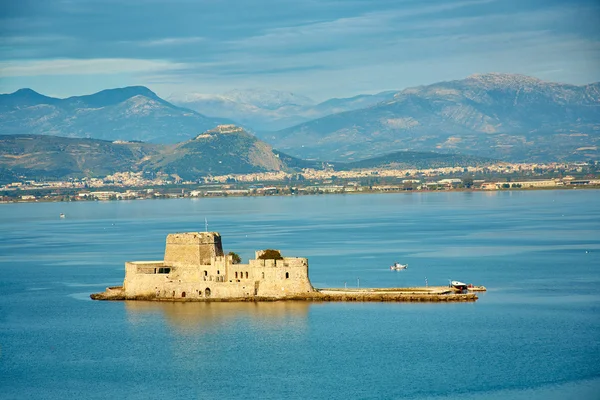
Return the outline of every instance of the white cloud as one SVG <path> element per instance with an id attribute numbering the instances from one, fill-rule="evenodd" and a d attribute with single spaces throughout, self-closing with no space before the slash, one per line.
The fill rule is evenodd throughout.
<path id="1" fill-rule="evenodd" d="M 0 61 L 0 76 L 7 77 L 33 76 L 48 75 L 73 75 L 106 74 L 160 71 L 172 71 L 189 67 L 189 65 L 184 63 L 176 63 L 165 60 L 149 60 L 118 58 L 102 58 L 98 59 L 62 59 L 40 60 L 20 60 Z"/>
<path id="2" fill-rule="evenodd" d="M 145 41 L 139 42 L 140 45 L 149 47 L 158 46 L 172 46 L 190 44 L 202 42 L 206 40 L 204 37 L 180 37 L 178 38 L 165 38 L 154 40 Z"/>
<path id="3" fill-rule="evenodd" d="M 342 43 L 346 46 L 351 46 L 354 40 L 367 36 L 391 34 L 398 29 L 400 23 L 404 24 L 413 17 L 444 12 L 469 6 L 492 2 L 496 0 L 471 0 L 460 2 L 429 6 L 423 6 L 414 8 L 369 12 L 358 16 L 341 18 L 329 21 L 312 22 L 301 25 L 269 29 L 262 34 L 230 42 L 233 47 L 241 49 L 261 48 L 265 49 L 303 47 L 311 46 L 325 42 Z"/>
<path id="4" fill-rule="evenodd" d="M 70 36 L 58 35 L 30 36 L 27 36 L 8 36 L 0 37 L 0 46 L 15 46 L 38 45 L 48 45 L 49 43 L 60 42 L 65 42 L 74 39 Z"/>

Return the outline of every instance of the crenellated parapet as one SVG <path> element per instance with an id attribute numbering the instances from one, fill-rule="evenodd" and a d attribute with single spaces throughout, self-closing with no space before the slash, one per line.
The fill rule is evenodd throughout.
<path id="1" fill-rule="evenodd" d="M 145 261 L 127 262 L 123 289 L 127 298 L 144 298 L 169 299 L 184 298 L 193 300 L 251 298 L 255 297 L 268 298 L 284 298 L 313 292 L 314 290 L 308 278 L 308 262 L 307 258 L 286 257 L 279 259 L 260 259 L 261 251 L 256 252 L 256 259 L 250 260 L 248 264 L 234 264 L 232 256 L 224 254 L 220 235 L 215 232 L 188 232 L 169 234 L 166 240 L 165 256 L 163 261 Z"/>

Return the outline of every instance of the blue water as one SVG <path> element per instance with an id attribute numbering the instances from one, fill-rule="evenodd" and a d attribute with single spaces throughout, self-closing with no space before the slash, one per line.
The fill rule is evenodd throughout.
<path id="1" fill-rule="evenodd" d="M 0 398 L 79 398 L 326 399 L 507 399 L 600 399 L 600 191 L 592 190 L 355 195 L 27 204 L 0 204 Z M 221 232 L 225 251 L 236 251 L 247 261 L 257 249 L 280 248 L 284 255 L 309 257 L 310 278 L 316 287 L 388 287 L 444 284 L 450 279 L 488 286 L 475 304 L 350 303 L 317 304 L 294 302 L 248 304 L 119 302 L 93 302 L 88 295 L 123 281 L 125 260 L 161 260 L 167 232 L 203 231 L 206 216 L 210 230 Z M 407 271 L 389 271 L 393 261 L 410 264 Z"/>

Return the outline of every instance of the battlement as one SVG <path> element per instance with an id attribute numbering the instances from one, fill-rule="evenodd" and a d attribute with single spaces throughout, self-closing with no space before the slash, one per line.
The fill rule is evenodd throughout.
<path id="1" fill-rule="evenodd" d="M 281 298 L 314 292 L 308 277 L 308 262 L 307 258 L 291 257 L 284 257 L 280 259 L 258 259 L 265 251 L 257 251 L 254 259 L 247 264 L 234 264 L 232 256 L 224 255 L 220 233 L 215 232 L 187 232 L 169 234 L 166 239 L 165 255 L 163 261 L 139 261 L 127 262 L 123 290 L 127 298 L 142 298 L 175 299 L 180 298 L 204 300 L 211 299 L 250 299 L 254 297 Z"/>

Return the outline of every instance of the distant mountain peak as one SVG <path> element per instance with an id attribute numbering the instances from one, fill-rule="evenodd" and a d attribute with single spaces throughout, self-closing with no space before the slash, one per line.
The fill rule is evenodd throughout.
<path id="1" fill-rule="evenodd" d="M 54 98 L 43 95 L 29 88 L 22 88 L 10 94 L 0 94 L 0 103 L 8 104 L 12 107 L 27 107 L 42 104 L 52 104 L 60 100 L 55 98 Z"/>
<path id="2" fill-rule="evenodd" d="M 304 106 L 317 104 L 313 100 L 305 96 L 283 91 L 259 89 L 237 89 L 226 92 L 223 96 L 231 100 L 248 104 L 251 104 L 266 109 L 277 109 L 286 106 Z"/>
<path id="3" fill-rule="evenodd" d="M 73 105 L 86 107 L 99 108 L 121 103 L 137 96 L 143 96 L 157 101 L 163 103 L 167 103 L 146 87 L 142 86 L 128 86 L 128 87 L 108 89 L 89 95 L 71 97 L 65 100 L 73 104 Z"/>
<path id="4" fill-rule="evenodd" d="M 474 83 L 480 85 L 488 86 L 492 85 L 497 86 L 529 86 L 542 84 L 544 82 L 537 78 L 520 74 L 496 73 L 489 73 L 473 74 L 467 77 L 465 81 Z"/>
<path id="5" fill-rule="evenodd" d="M 178 107 L 162 99 L 145 86 L 131 86 L 122 88 L 104 90 L 90 95 L 75 96 L 64 99 L 47 97 L 37 93 L 30 89 L 23 89 L 15 93 L 0 95 L 0 130 L 4 134 L 49 134 L 76 137 L 94 137 L 100 139 L 172 143 L 191 138 L 198 132 L 212 128 L 221 123 L 228 123 L 227 119 L 207 117 L 194 111 Z"/>
<path id="6" fill-rule="evenodd" d="M 32 89 L 28 88 L 23 88 L 19 89 L 11 94 L 16 95 L 40 95 L 39 93 Z"/>

